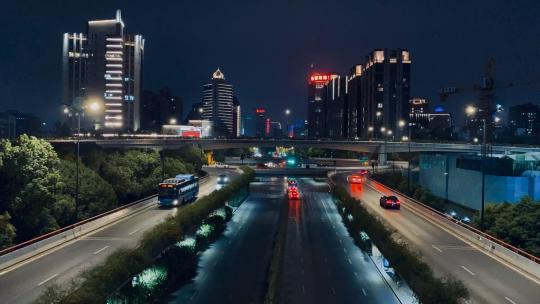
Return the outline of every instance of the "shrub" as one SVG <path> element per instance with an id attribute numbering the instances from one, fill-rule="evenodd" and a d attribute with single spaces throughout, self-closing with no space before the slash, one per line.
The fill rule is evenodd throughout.
<path id="1" fill-rule="evenodd" d="M 406 280 L 422 303 L 460 303 L 460 301 L 468 297 L 468 291 L 462 283 L 452 278 L 448 278 L 444 280 L 435 277 L 430 267 L 415 253 L 408 248 L 405 244 L 396 242 L 391 236 L 391 231 L 386 228 L 384 224 L 367 211 L 361 202 L 350 196 L 348 192 L 342 187 L 337 187 L 332 190 L 334 194 L 339 200 L 339 204 L 338 209 L 344 218 L 348 213 L 353 216 L 352 221 L 344 220 L 344 223 L 357 244 L 362 243 L 360 232 L 365 231 L 383 254 L 390 262 L 399 274 Z"/>

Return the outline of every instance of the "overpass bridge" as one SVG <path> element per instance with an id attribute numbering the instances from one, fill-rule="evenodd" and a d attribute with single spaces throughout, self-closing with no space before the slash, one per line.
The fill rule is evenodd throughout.
<path id="1" fill-rule="evenodd" d="M 193 139 L 172 137 L 139 138 L 127 137 L 125 138 L 91 139 L 81 139 L 80 143 L 92 143 L 105 148 L 147 148 L 163 150 L 172 150 L 177 149 L 186 144 L 191 144 L 199 147 L 204 150 L 215 150 L 237 148 L 262 147 L 273 147 L 277 146 L 292 147 L 315 147 L 323 149 L 328 149 L 350 151 L 368 153 L 378 153 L 380 163 L 386 163 L 386 153 L 420 152 L 463 153 L 479 153 L 482 146 L 478 144 L 456 143 L 418 142 L 406 142 L 353 140 L 314 140 L 292 139 Z M 540 147 L 528 147 L 501 145 L 492 145 L 492 152 L 500 154 L 534 152 L 540 152 Z M 72 143 L 76 142 L 76 139 L 60 139 L 56 140 L 48 140 L 53 144 Z"/>

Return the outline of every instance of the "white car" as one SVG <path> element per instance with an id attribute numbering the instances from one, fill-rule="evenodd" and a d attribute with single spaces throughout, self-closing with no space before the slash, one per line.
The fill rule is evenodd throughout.
<path id="1" fill-rule="evenodd" d="M 229 168 L 229 165 L 224 163 L 218 162 L 217 161 L 214 165 L 214 167 L 219 168 Z"/>

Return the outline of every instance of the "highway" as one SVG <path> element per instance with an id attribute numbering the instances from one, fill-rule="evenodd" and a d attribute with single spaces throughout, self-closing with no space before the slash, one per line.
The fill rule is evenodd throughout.
<path id="1" fill-rule="evenodd" d="M 0 303 L 32 303 L 48 285 L 55 283 L 60 285 L 68 283 L 82 271 L 104 261 L 109 254 L 120 247 L 134 246 L 145 231 L 157 224 L 168 216 L 180 211 L 182 209 L 160 209 L 157 205 L 157 199 L 152 197 L 151 201 L 156 201 L 156 204 L 152 203 L 144 210 L 81 238 L 63 245 L 40 256 L 31 259 L 0 273 Z M 224 170 L 208 169 L 210 180 L 200 185 L 199 197 L 209 194 L 216 189 L 216 175 Z M 229 175 L 237 175 L 235 171 L 227 170 Z"/>
<path id="2" fill-rule="evenodd" d="M 263 302 L 266 285 L 267 270 L 273 250 L 273 241 L 277 228 L 280 210 L 282 206 L 285 188 L 283 178 L 267 178 L 262 182 L 252 182 L 251 187 L 251 192 L 247 199 L 235 212 L 223 236 L 213 244 L 201 256 L 197 275 L 192 283 L 181 288 L 173 294 L 172 303 L 257 303 Z"/>
<path id="3" fill-rule="evenodd" d="M 285 250 L 284 267 L 281 280 L 279 303 L 400 303 L 373 263 L 354 243 L 345 227 L 328 191 L 329 187 L 326 183 L 316 182 L 311 179 L 299 179 L 299 188 L 302 198 L 298 201 L 289 201 L 289 212 Z"/>
<path id="4" fill-rule="evenodd" d="M 471 292 L 471 298 L 470 303 L 502 303 L 507 304 L 540 303 L 540 285 L 519 273 L 512 268 L 486 254 L 414 212 L 414 208 L 419 208 L 401 198 L 402 203 L 401 210 L 388 210 L 380 208 L 379 199 L 382 195 L 377 191 L 383 191 L 386 195 L 391 194 L 379 187 L 376 191 L 375 187 L 368 184 L 360 185 L 348 185 L 346 181 L 346 174 L 339 174 L 333 179 L 340 184 L 345 185 L 351 194 L 362 201 L 369 211 L 377 215 L 409 241 L 422 253 L 424 259 L 433 269 L 436 274 L 440 276 L 451 275 L 462 281 Z"/>

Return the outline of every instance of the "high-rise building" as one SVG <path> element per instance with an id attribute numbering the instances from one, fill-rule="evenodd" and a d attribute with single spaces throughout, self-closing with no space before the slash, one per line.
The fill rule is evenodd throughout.
<path id="1" fill-rule="evenodd" d="M 361 135 L 359 130 L 367 129 L 366 120 L 366 107 L 361 97 L 362 91 L 362 84 L 363 80 L 362 75 L 362 65 L 356 65 L 351 68 L 347 81 L 347 99 L 348 109 L 345 113 L 346 120 L 348 121 L 347 128 L 347 138 L 352 139 L 359 138 Z"/>
<path id="2" fill-rule="evenodd" d="M 192 105 L 191 110 L 189 111 L 185 120 L 187 122 L 189 122 L 191 120 L 202 120 L 203 106 L 202 102 L 198 102 L 193 104 Z"/>
<path id="3" fill-rule="evenodd" d="M 264 137 L 266 136 L 268 132 L 266 130 L 266 118 L 267 120 L 266 113 L 266 109 L 264 108 L 257 108 L 255 109 L 254 136 L 257 137 Z"/>
<path id="4" fill-rule="evenodd" d="M 414 133 L 418 134 L 422 132 L 428 128 L 430 119 L 429 118 L 429 103 L 427 99 L 423 98 L 416 97 L 410 99 L 409 104 L 409 126 Z"/>
<path id="5" fill-rule="evenodd" d="M 308 87 L 308 138 L 315 138 L 324 137 L 326 133 L 326 115 L 325 102 L 323 101 L 324 87 L 328 82 L 338 76 L 334 74 L 330 74 L 312 73 L 309 80 Z"/>
<path id="6" fill-rule="evenodd" d="M 219 68 L 213 73 L 211 83 L 203 85 L 203 114 L 202 112 L 203 119 L 209 120 L 212 124 L 214 132 L 214 135 L 231 137 L 234 135 L 233 120 L 233 98 L 234 94 L 232 85 L 226 82 L 224 75 Z"/>
<path id="7" fill-rule="evenodd" d="M 325 130 L 324 137 L 336 139 L 342 139 L 347 137 L 349 119 L 347 114 L 348 112 L 347 92 L 348 94 L 347 84 L 348 86 L 347 78 L 336 74 L 328 83 L 324 85 L 323 92 L 321 96 L 323 101 L 326 114 Z"/>
<path id="8" fill-rule="evenodd" d="M 148 132 L 160 132 L 163 125 L 172 124 L 172 125 L 181 124 L 183 115 L 182 97 L 174 96 L 168 88 L 163 88 L 157 93 L 149 91 L 144 91 L 143 94 L 141 106 L 141 115 L 140 119 L 141 123 L 140 130 Z"/>
<path id="9" fill-rule="evenodd" d="M 368 128 L 360 129 L 362 137 L 368 137 L 368 133 L 369 127 L 373 127 L 375 137 L 382 137 L 383 135 L 379 133 L 382 128 L 393 131 L 399 137 L 399 121 L 409 119 L 410 79 L 410 68 L 411 60 L 409 51 L 402 49 L 388 50 L 390 49 L 378 49 L 371 52 L 367 59 L 363 72 L 364 82 L 362 98 L 366 106 L 366 120 Z"/>
<path id="10" fill-rule="evenodd" d="M 521 136 L 534 137 L 538 137 L 540 134 L 540 108 L 537 104 L 528 103 L 510 107 L 508 117 L 508 125 L 514 135 Z"/>
<path id="11" fill-rule="evenodd" d="M 0 138 L 5 138 L 13 140 L 24 134 L 35 136 L 39 136 L 42 130 L 42 122 L 39 117 L 32 114 L 22 113 L 12 110 L 8 110 L 8 111 L 0 113 Z"/>
<path id="12" fill-rule="evenodd" d="M 239 137 L 241 136 L 242 126 L 242 116 L 240 103 L 237 97 L 233 95 L 233 136 L 235 137 Z"/>
<path id="13" fill-rule="evenodd" d="M 105 130 L 120 131 L 137 131 L 140 127 L 140 111 L 144 49 L 144 39 L 139 35 L 129 36 L 125 31 L 125 25 L 118 9 L 115 19 L 88 21 L 86 33 L 65 33 L 63 37 L 63 103 L 67 105 L 73 105 L 77 99 L 92 99 L 97 98 L 103 101 L 104 106 L 103 113 L 96 120 L 99 126 Z"/>

